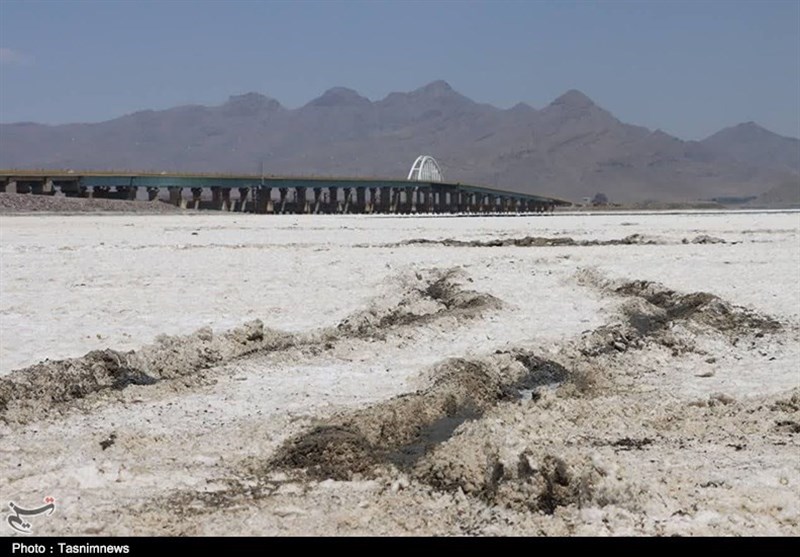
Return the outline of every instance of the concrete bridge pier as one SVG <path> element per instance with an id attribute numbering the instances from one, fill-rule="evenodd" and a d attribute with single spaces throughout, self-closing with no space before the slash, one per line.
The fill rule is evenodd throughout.
<path id="1" fill-rule="evenodd" d="M 366 189 L 362 187 L 355 188 L 356 192 L 355 199 L 355 213 L 367 213 L 366 200 Z"/>
<path id="2" fill-rule="evenodd" d="M 416 187 L 405 190 L 406 194 L 406 207 L 405 214 L 411 214 L 416 212 L 416 205 L 415 200 L 417 189 Z"/>
<path id="3" fill-rule="evenodd" d="M 239 196 L 238 203 L 238 208 L 237 206 L 239 212 L 245 212 L 249 193 L 250 189 L 249 187 L 238 187 Z"/>
<path id="4" fill-rule="evenodd" d="M 329 214 L 335 214 L 339 212 L 338 187 L 328 187 L 329 194 L 328 199 L 328 205 L 325 211 Z"/>
<path id="5" fill-rule="evenodd" d="M 398 205 L 398 212 L 402 214 L 409 214 L 411 202 L 410 197 L 410 192 L 408 188 L 403 188 L 400 190 L 401 198 Z"/>
<path id="6" fill-rule="evenodd" d="M 80 185 L 78 181 L 62 182 L 59 183 L 59 187 L 62 194 L 66 197 L 89 197 L 90 193 L 87 187 Z"/>
<path id="7" fill-rule="evenodd" d="M 460 199 L 460 194 L 459 190 L 448 194 L 449 200 L 449 213 L 454 214 L 459 212 L 461 204 Z"/>
<path id="8" fill-rule="evenodd" d="M 395 199 L 394 204 L 394 208 L 393 212 L 397 214 L 403 214 L 404 212 L 405 188 L 396 188 L 394 192 Z"/>
<path id="9" fill-rule="evenodd" d="M 287 202 L 288 188 L 279 188 L 279 198 L 278 213 L 284 215 Z"/>
<path id="10" fill-rule="evenodd" d="M 379 192 L 379 196 L 380 198 L 379 203 L 378 212 L 383 213 L 389 213 L 390 211 L 392 200 L 392 193 L 391 188 L 382 188 Z"/>
<path id="11" fill-rule="evenodd" d="M 231 211 L 231 188 L 220 188 L 221 202 L 220 210 L 228 212 Z"/>
<path id="12" fill-rule="evenodd" d="M 255 189 L 255 203 L 254 212 L 260 214 L 265 214 L 272 211 L 271 188 L 262 186 Z"/>
<path id="13" fill-rule="evenodd" d="M 370 199 L 368 208 L 367 212 L 371 214 L 377 211 L 376 210 L 378 199 L 377 194 L 378 196 L 378 188 L 372 186 L 369 190 L 369 199 Z"/>
<path id="14" fill-rule="evenodd" d="M 296 187 L 295 190 L 295 212 L 298 213 L 305 214 L 309 212 L 308 204 L 306 198 L 306 187 Z"/>
<path id="15" fill-rule="evenodd" d="M 342 212 L 344 214 L 349 214 L 352 202 L 352 188 L 348 187 L 343 187 L 344 198 Z"/>
<path id="16" fill-rule="evenodd" d="M 149 201 L 153 201 L 157 199 L 158 197 L 159 192 L 159 188 L 155 187 L 148 187 L 147 186 L 146 191 L 148 198 Z"/>
<path id="17" fill-rule="evenodd" d="M 82 193 L 81 197 L 94 198 L 106 198 L 110 188 L 102 186 L 96 186 L 92 187 L 87 187 Z"/>
<path id="18" fill-rule="evenodd" d="M 421 212 L 428 213 L 432 212 L 432 192 L 430 187 L 425 187 L 420 190 L 421 198 Z"/>
<path id="19" fill-rule="evenodd" d="M 169 186 L 168 189 L 169 196 L 169 200 L 170 204 L 177 206 L 181 206 L 182 196 L 182 188 L 178 186 Z"/>
<path id="20" fill-rule="evenodd" d="M 200 208 L 202 197 L 203 187 L 195 187 L 191 188 L 192 198 L 192 206 L 195 210 L 199 210 Z"/>
<path id="21" fill-rule="evenodd" d="M 317 187 L 313 189 L 314 199 L 313 203 L 313 207 L 312 214 L 319 214 L 322 204 L 322 188 Z"/>
<path id="22" fill-rule="evenodd" d="M 444 213 L 446 209 L 445 192 L 441 191 L 437 191 L 435 195 L 434 201 L 434 213 L 439 214 Z"/>
<path id="23" fill-rule="evenodd" d="M 410 214 L 414 214 L 418 212 L 419 200 L 419 188 L 414 186 L 411 190 L 407 190 L 408 212 Z"/>
<path id="24" fill-rule="evenodd" d="M 137 196 L 138 188 L 137 186 L 117 186 L 116 190 L 119 198 L 131 201 L 136 200 Z"/>
<path id="25" fill-rule="evenodd" d="M 48 178 L 46 178 L 40 182 L 35 182 L 31 183 L 31 193 L 38 195 L 44 195 L 45 193 L 49 194 L 52 189 L 52 181 Z"/>

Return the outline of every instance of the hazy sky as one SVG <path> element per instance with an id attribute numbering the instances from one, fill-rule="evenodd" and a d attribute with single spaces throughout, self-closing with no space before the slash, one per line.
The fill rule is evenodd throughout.
<path id="1" fill-rule="evenodd" d="M 31 121 L 50 123 L 99 121 L 146 108 L 164 108 L 185 103 L 220 104 L 231 94 L 256 91 L 272 96 L 288 107 L 299 107 L 332 86 L 347 86 L 376 101 L 392 91 L 408 91 L 440 78 L 471 99 L 506 108 L 522 100 L 540 109 L 569 88 L 579 89 L 626 122 L 662 129 L 683 138 L 701 138 L 729 125 L 752 120 L 782 135 L 800 136 L 800 0 L 722 1 L 584 1 L 580 2 L 508 1 L 306 1 L 282 2 L 250 0 L 72 1 L 0 0 L 0 122 Z"/>

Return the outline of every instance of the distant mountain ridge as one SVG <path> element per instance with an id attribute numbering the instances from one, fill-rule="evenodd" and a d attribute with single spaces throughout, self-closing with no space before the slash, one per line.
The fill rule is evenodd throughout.
<path id="1" fill-rule="evenodd" d="M 0 168 L 53 168 L 258 173 L 262 164 L 267 174 L 405 177 L 412 161 L 418 154 L 431 154 L 440 161 L 447 179 L 577 200 L 603 191 L 613 201 L 665 200 L 676 201 L 758 195 L 784 184 L 800 183 L 800 140 L 777 135 L 751 122 L 727 128 L 701 141 L 684 141 L 660 131 L 623 123 L 578 90 L 570 90 L 539 110 L 522 102 L 506 110 L 478 103 L 457 92 L 444 81 L 436 81 L 408 93 L 394 92 L 375 102 L 346 87 L 334 87 L 300 108 L 288 109 L 274 99 L 255 92 L 232 96 L 221 106 L 186 105 L 159 111 L 145 110 L 100 123 L 50 126 L 32 123 L 0 124 Z"/>

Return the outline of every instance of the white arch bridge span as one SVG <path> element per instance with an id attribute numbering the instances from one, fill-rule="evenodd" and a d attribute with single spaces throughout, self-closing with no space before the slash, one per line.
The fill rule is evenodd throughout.
<path id="1" fill-rule="evenodd" d="M 295 177 L 169 173 L 145 173 L 57 170 L 0 170 L 0 192 L 10 192 L 49 195 L 61 194 L 70 197 L 164 200 L 185 208 L 277 214 L 288 213 L 307 214 L 362 213 L 387 214 L 470 214 L 543 213 L 550 212 L 557 206 L 568 206 L 570 202 L 554 198 L 465 184 L 444 182 L 440 167 L 432 157 L 422 156 L 415 161 L 407 180 L 373 178 Z"/>

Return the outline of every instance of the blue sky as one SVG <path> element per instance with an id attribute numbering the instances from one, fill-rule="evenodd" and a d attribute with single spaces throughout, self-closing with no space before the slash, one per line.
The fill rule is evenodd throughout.
<path id="1" fill-rule="evenodd" d="M 231 95 L 255 90 L 273 97 L 289 108 L 302 105 L 332 86 L 347 86 L 376 101 L 392 91 L 408 91 L 440 78 L 471 99 L 506 108 L 522 100 L 540 109 L 569 88 L 579 89 L 626 122 L 657 128 L 687 139 L 701 138 L 729 125 L 752 120 L 780 134 L 800 137 L 800 0 L 721 1 L 591 1 L 573 2 L 517 1 L 322 1 L 264 2 L 256 0 L 68 1 L 0 0 L 0 122 L 33 121 L 52 123 L 99 121 L 146 108 L 165 108 L 185 103 L 220 104 Z"/>

